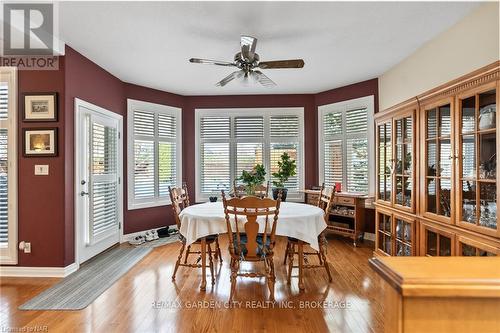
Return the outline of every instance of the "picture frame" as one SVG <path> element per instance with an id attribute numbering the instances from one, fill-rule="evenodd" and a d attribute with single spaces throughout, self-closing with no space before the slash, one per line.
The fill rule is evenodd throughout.
<path id="1" fill-rule="evenodd" d="M 58 152 L 58 128 L 23 128 L 23 157 L 53 157 L 57 156 Z"/>
<path id="2" fill-rule="evenodd" d="M 53 92 L 49 93 L 28 93 L 24 94 L 24 104 L 23 121 L 28 122 L 56 122 L 58 119 L 58 96 L 57 92 Z"/>

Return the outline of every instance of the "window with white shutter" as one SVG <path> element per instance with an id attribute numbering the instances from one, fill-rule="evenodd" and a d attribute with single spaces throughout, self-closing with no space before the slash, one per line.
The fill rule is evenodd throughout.
<path id="1" fill-rule="evenodd" d="M 0 68 L 0 264 L 17 264 L 17 156 L 17 121 L 16 110 L 17 90 L 17 73 L 15 68 L 5 67 Z"/>
<path id="2" fill-rule="evenodd" d="M 373 141 L 368 138 L 373 138 L 373 127 L 372 129 L 374 106 L 373 95 L 363 98 L 322 106 L 319 109 L 318 125 L 319 133 L 320 182 L 324 182 L 326 186 L 332 186 L 336 183 L 342 183 L 342 190 L 348 192 L 372 193 L 374 189 L 374 164 Z"/>
<path id="3" fill-rule="evenodd" d="M 249 171 L 257 164 L 264 164 L 267 173 L 266 178 L 272 182 L 271 174 L 277 170 L 277 162 L 283 152 L 288 152 L 292 159 L 296 159 L 297 167 L 297 175 L 290 178 L 286 185 L 289 190 L 287 198 L 300 200 L 303 195 L 297 191 L 303 187 L 303 108 L 284 108 L 282 109 L 258 109 L 196 110 L 196 163 L 197 168 L 196 177 L 197 190 L 196 201 L 207 201 L 208 197 L 214 195 L 219 196 L 222 189 L 230 190 L 234 180 L 240 176 L 243 170 Z"/>
<path id="4" fill-rule="evenodd" d="M 168 186 L 176 186 L 181 184 L 181 109 L 164 105 L 128 99 L 128 209 L 144 208 L 170 204 Z"/>

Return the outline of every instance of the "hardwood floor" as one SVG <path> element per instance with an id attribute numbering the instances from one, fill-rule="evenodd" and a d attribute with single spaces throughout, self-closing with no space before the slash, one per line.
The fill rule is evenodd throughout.
<path id="1" fill-rule="evenodd" d="M 349 239 L 329 238 L 328 255 L 332 268 L 333 283 L 328 284 L 325 269 L 306 270 L 304 280 L 305 292 L 299 292 L 296 271 L 290 286 L 286 284 L 286 272 L 283 258 L 286 241 L 280 238 L 277 247 L 275 260 L 277 279 L 275 290 L 276 304 L 267 303 L 268 291 L 264 279 L 238 279 L 234 308 L 227 308 L 230 289 L 229 272 L 229 259 L 226 236 L 222 236 L 223 263 L 221 268 L 217 261 L 217 283 L 212 286 L 207 278 L 207 292 L 200 292 L 201 270 L 179 269 L 175 283 L 170 281 L 180 243 L 169 244 L 154 250 L 86 309 L 79 311 L 19 311 L 17 307 L 59 280 L 52 278 L 2 278 L 0 285 L 0 331 L 23 327 L 51 332 L 299 332 L 383 332 L 383 292 L 379 278 L 369 267 L 367 261 L 372 255 L 373 243 L 366 241 L 354 249 Z"/>

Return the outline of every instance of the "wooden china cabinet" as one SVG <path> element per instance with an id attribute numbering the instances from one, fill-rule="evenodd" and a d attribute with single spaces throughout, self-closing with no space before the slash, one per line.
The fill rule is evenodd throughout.
<path id="1" fill-rule="evenodd" d="M 416 246 L 415 219 L 416 201 L 415 197 L 416 175 L 415 161 L 416 123 L 416 114 L 418 106 L 415 99 L 397 109 L 382 113 L 376 117 L 376 151 L 377 165 L 376 169 L 377 179 L 376 205 L 377 209 L 376 216 L 376 252 L 380 254 L 402 256 L 415 255 Z"/>
<path id="2" fill-rule="evenodd" d="M 498 133 L 500 121 L 496 111 L 500 101 L 499 61 L 416 97 L 376 115 L 377 196 L 376 201 L 376 254 L 384 255 L 461 256 L 491 256 L 500 255 L 500 227 L 497 206 L 500 196 L 498 189 L 500 177 L 496 169 L 499 161 L 500 139 Z M 409 235 L 401 237 L 401 230 Z"/>

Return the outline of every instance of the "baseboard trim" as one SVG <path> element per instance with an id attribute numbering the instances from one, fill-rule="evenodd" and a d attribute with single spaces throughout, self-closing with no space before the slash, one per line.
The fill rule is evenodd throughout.
<path id="1" fill-rule="evenodd" d="M 50 277 L 63 278 L 68 276 L 74 272 L 78 270 L 79 266 L 75 263 L 73 263 L 65 267 L 31 267 L 9 266 L 0 266 L 0 277 Z"/>
<path id="2" fill-rule="evenodd" d="M 373 233 L 365 232 L 364 235 L 364 239 L 375 242 L 375 234 Z"/>

